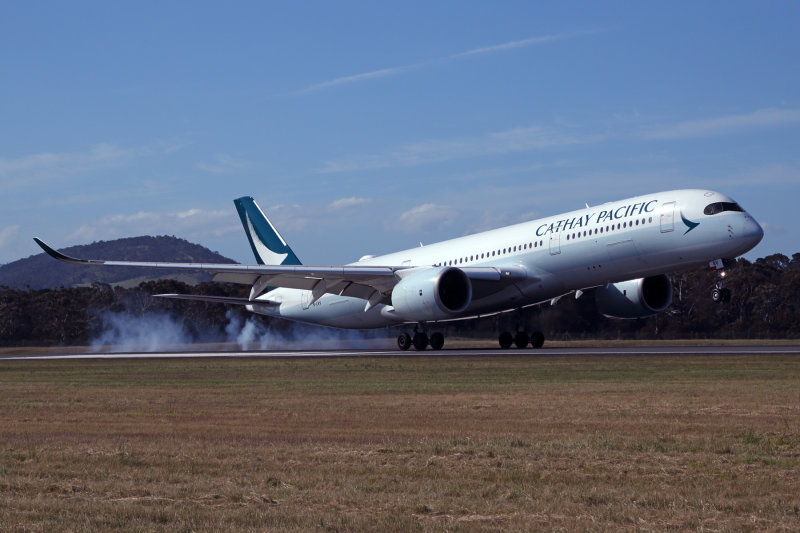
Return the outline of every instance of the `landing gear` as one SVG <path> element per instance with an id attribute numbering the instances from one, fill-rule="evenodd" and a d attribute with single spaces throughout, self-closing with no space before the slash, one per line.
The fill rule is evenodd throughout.
<path id="1" fill-rule="evenodd" d="M 716 303 L 725 303 L 730 301 L 731 297 L 731 293 L 729 289 L 725 288 L 714 288 L 712 291 L 712 300 Z"/>
<path id="2" fill-rule="evenodd" d="M 407 351 L 411 347 L 412 340 L 409 334 L 404 332 L 398 336 L 397 343 L 399 350 Z"/>
<path id="3" fill-rule="evenodd" d="M 502 349 L 509 349 L 513 341 L 513 338 L 510 332 L 504 331 L 499 336 L 499 344 Z"/>
<path id="4" fill-rule="evenodd" d="M 442 350 L 445 340 L 444 335 L 440 332 L 432 332 L 429 337 L 427 333 L 419 330 L 415 328 L 413 334 L 406 332 L 402 332 L 397 339 L 397 345 L 400 350 L 407 351 L 413 346 L 416 351 L 424 351 L 429 345 L 432 350 Z M 543 347 L 545 338 L 541 331 L 535 331 L 529 335 L 526 331 L 519 331 L 515 334 L 505 331 L 499 335 L 499 343 L 501 348 L 507 349 L 514 345 L 519 349 L 523 349 L 529 346 L 536 349 Z"/>
<path id="5" fill-rule="evenodd" d="M 444 337 L 442 333 L 438 332 L 433 332 L 430 337 L 430 345 L 433 350 L 439 350 L 443 348 L 444 342 Z"/>
<path id="6" fill-rule="evenodd" d="M 545 339 L 543 333 L 539 331 L 534 332 L 529 336 L 525 331 L 520 331 L 513 335 L 509 331 L 505 331 L 500 334 L 498 339 L 500 347 L 503 349 L 509 349 L 513 343 L 516 347 L 521 349 L 525 348 L 530 344 L 531 347 L 537 349 L 542 347 Z"/>
<path id="7" fill-rule="evenodd" d="M 439 332 L 432 333 L 429 338 L 427 334 L 423 331 L 419 331 L 415 328 L 413 336 L 405 331 L 398 336 L 397 343 L 399 349 L 405 351 L 409 349 L 413 346 L 416 351 L 423 351 L 429 346 L 434 350 L 439 350 L 443 348 L 444 342 L 444 335 Z"/>
<path id="8" fill-rule="evenodd" d="M 542 348 L 543 344 L 544 344 L 545 338 L 543 333 L 539 331 L 535 331 L 530 337 L 532 347 L 536 349 Z"/>
<path id="9" fill-rule="evenodd" d="M 723 287 L 723 282 L 726 272 L 722 269 L 735 265 L 735 261 L 731 260 L 721 260 L 711 261 L 709 265 L 713 270 L 717 271 L 717 280 L 711 294 L 712 301 L 716 303 L 726 303 L 730 301 L 731 297 L 731 291 L 728 289 Z"/>
<path id="10" fill-rule="evenodd" d="M 527 347 L 530 340 L 528 334 L 522 331 L 518 331 L 514 338 L 514 343 L 517 347 L 521 349 Z"/>
<path id="11" fill-rule="evenodd" d="M 429 343 L 428 336 L 423 332 L 416 332 L 413 337 L 412 341 L 414 348 L 418 351 L 422 351 L 426 349 Z"/>

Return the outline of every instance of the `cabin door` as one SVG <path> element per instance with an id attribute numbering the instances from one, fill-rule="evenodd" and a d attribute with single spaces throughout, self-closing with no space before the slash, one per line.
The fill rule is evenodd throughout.
<path id="1" fill-rule="evenodd" d="M 560 233 L 554 233 L 556 234 L 551 233 L 549 238 L 550 252 L 551 255 L 556 255 L 561 253 L 560 244 Z"/>
<path id="2" fill-rule="evenodd" d="M 674 231 L 674 213 L 676 202 L 673 201 L 663 204 L 660 215 L 660 224 L 661 232 L 665 233 Z"/>

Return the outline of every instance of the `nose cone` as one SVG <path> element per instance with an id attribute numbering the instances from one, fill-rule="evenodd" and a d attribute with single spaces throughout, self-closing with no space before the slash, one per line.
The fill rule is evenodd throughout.
<path id="1" fill-rule="evenodd" d="M 743 221 L 742 238 L 746 239 L 751 248 L 755 247 L 762 239 L 764 235 L 763 229 L 753 217 L 748 214 Z"/>

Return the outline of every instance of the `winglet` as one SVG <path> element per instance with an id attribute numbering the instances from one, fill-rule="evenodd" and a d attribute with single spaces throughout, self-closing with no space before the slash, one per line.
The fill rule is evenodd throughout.
<path id="1" fill-rule="evenodd" d="M 102 264 L 106 261 L 98 260 L 90 260 L 74 258 L 61 253 L 56 250 L 35 236 L 33 240 L 50 256 L 60 261 L 75 264 Z"/>

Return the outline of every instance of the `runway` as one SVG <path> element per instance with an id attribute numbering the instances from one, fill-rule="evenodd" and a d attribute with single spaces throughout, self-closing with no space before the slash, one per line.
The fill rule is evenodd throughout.
<path id="1" fill-rule="evenodd" d="M 488 349 L 476 348 L 415 351 L 352 349 L 326 350 L 269 350 L 247 351 L 185 351 L 93 353 L 24 353 L 24 349 L 15 354 L 0 354 L 0 360 L 62 360 L 180 358 L 361 358 L 416 357 L 446 358 L 461 357 L 497 357 L 502 356 L 527 357 L 612 356 L 671 356 L 694 355 L 723 356 L 750 355 L 800 355 L 800 345 L 743 345 L 741 346 L 635 346 L 613 347 L 557 347 L 537 349 Z"/>

